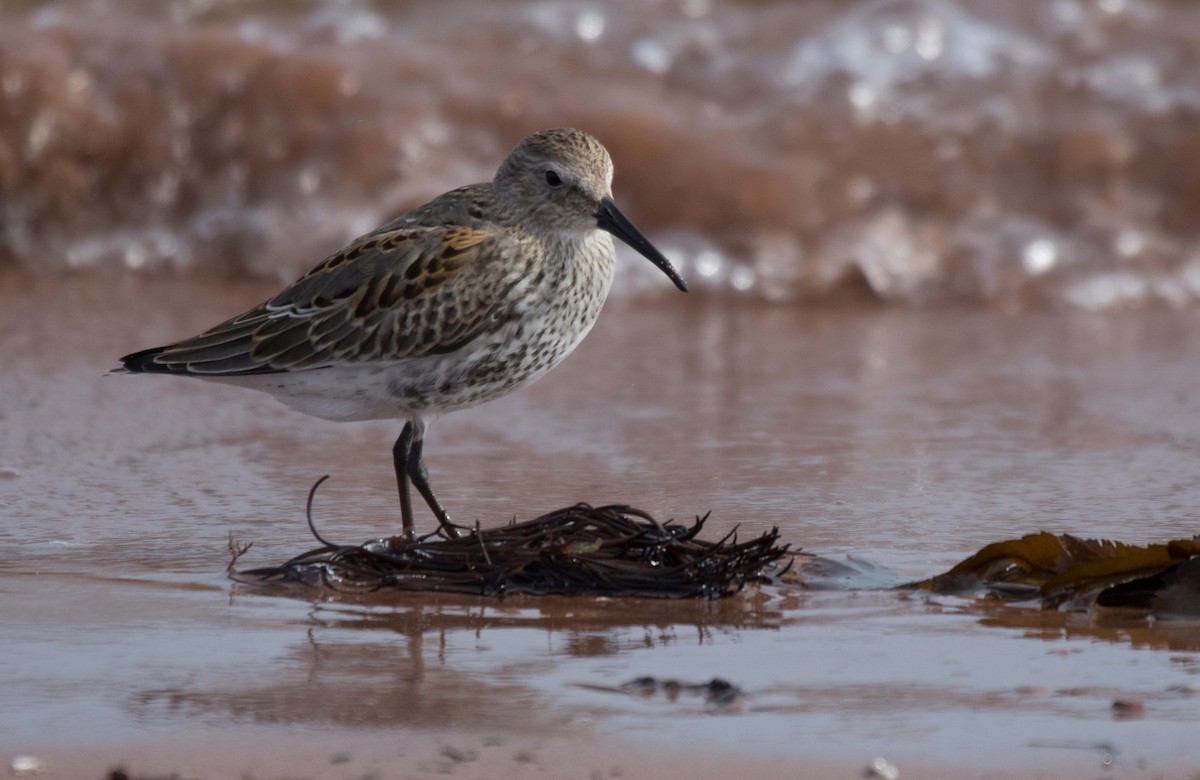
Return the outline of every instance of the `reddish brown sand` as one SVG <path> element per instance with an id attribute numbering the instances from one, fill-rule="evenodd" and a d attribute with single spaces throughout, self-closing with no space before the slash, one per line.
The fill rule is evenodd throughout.
<path id="1" fill-rule="evenodd" d="M 37 755 L 57 778 L 94 777 L 122 765 L 135 776 L 236 777 L 857 777 L 876 756 L 898 765 L 902 777 L 1190 777 L 1200 766 L 1200 628 L 1197 623 L 977 605 L 962 599 L 767 588 L 718 603 L 384 596 L 371 600 L 238 587 L 225 578 L 227 536 L 255 543 L 242 565 L 273 563 L 311 546 L 301 514 L 305 492 L 317 475 L 334 475 L 315 501 L 321 530 L 337 540 L 359 541 L 393 530 L 398 522 L 388 452 L 398 424 L 337 425 L 301 417 L 254 393 L 170 378 L 101 376 L 122 353 L 196 331 L 268 294 L 270 286 L 191 277 L 113 278 L 0 273 L 0 503 L 3 690 L 0 694 L 0 758 Z M 1193 456 L 1200 434 L 1193 390 L 1200 345 L 1198 314 L 1095 315 L 742 307 L 695 296 L 676 306 L 657 298 L 614 301 L 591 338 L 560 370 L 519 396 L 435 422 L 427 449 L 434 485 L 457 519 L 495 524 L 577 501 L 637 503 L 666 520 L 714 510 L 711 533 L 781 525 L 784 538 L 813 552 L 862 559 L 894 569 L 881 583 L 932 574 L 987 542 L 1040 528 L 1141 541 L 1192 534 L 1199 497 Z M 729 707 L 694 694 L 630 693 L 621 685 L 643 675 L 690 684 L 725 678 L 742 692 Z"/>
<path id="2" fill-rule="evenodd" d="M 681 266 L 694 292 L 679 296 L 648 263 L 622 261 L 613 302 L 575 356 L 521 395 L 433 422 L 426 449 L 434 486 L 456 520 L 496 524 L 577 503 L 630 502 L 667 520 L 713 511 L 709 534 L 780 527 L 790 543 L 853 564 L 848 585 L 880 586 L 941 571 L 986 543 L 1040 529 L 1145 543 L 1199 531 L 1200 177 L 1195 174 L 1199 3 L 1183 1 L 997 3 L 990 0 L 683 0 L 655 3 L 456 2 L 14 0 L 0 4 L 0 773 L 19 755 L 42 758 L 54 778 L 96 778 L 121 765 L 135 777 L 360 778 L 858 777 L 879 756 L 908 778 L 1188 778 L 1200 771 L 1200 629 L 1195 621 L 1041 611 L 944 597 L 772 588 L 714 604 L 558 599 L 338 598 L 326 593 L 265 591 L 233 585 L 225 575 L 228 535 L 253 544 L 242 565 L 274 564 L 312 545 L 302 518 L 307 487 L 328 472 L 314 511 L 327 537 L 357 543 L 399 526 L 389 451 L 400 424 L 337 425 L 301 417 L 250 391 L 158 377 L 102 377 L 121 354 L 195 333 L 272 293 L 281 284 L 350 238 L 448 188 L 489 177 L 506 151 L 528 131 L 567 124 L 590 130 L 613 152 L 621 207 Z M 742 691 L 727 707 L 686 691 L 635 693 L 622 686 L 641 676 L 699 685 L 720 677 Z"/>
<path id="3" fill-rule="evenodd" d="M 751 755 L 744 751 L 715 751 L 688 741 L 651 747 L 622 740 L 581 735 L 574 738 L 510 738 L 467 733 L 322 734 L 215 743 L 160 741 L 85 751 L 57 751 L 44 778 L 100 778 L 102 769 L 125 768 L 130 778 L 238 778 L 245 780 L 296 778 L 419 780 L 451 777 L 460 780 L 519 780 L 527 777 L 554 780 L 727 780 L 731 777 L 800 780 L 854 779 L 875 776 L 866 772 L 870 763 L 855 756 L 813 756 L 782 748 L 766 755 Z M 899 775 L 934 780 L 1090 780 L 1110 775 L 1133 780 L 1189 780 L 1196 775 L 1124 766 L 1114 772 L 1100 761 L 1088 768 L 1041 764 L 1016 770 L 925 763 Z"/>

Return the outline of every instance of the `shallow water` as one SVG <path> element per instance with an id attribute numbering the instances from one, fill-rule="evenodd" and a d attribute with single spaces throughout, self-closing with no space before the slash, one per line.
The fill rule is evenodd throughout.
<path id="1" fill-rule="evenodd" d="M 537 754 L 551 776 L 580 776 L 621 767 L 626 776 L 649 776 L 653 759 L 696 763 L 695 776 L 729 769 L 730 755 L 792 769 L 799 757 L 851 777 L 879 755 L 914 773 L 1091 776 L 1113 761 L 1125 776 L 1179 776 L 1195 767 L 1194 735 L 1200 719 L 1200 626 L 1194 623 L 990 607 L 959 598 L 769 588 L 715 603 L 389 596 L 368 600 L 237 586 L 224 577 L 227 535 L 255 543 L 241 566 L 274 563 L 311 546 L 301 513 L 306 489 L 323 472 L 334 475 L 315 500 L 322 533 L 351 543 L 397 529 L 389 451 L 395 424 L 330 424 L 297 415 L 256 393 L 173 378 L 100 376 L 123 351 L 197 330 L 270 291 L 262 282 L 224 283 L 201 277 L 105 279 L 8 271 L 0 277 L 2 341 L 0 479 L 5 685 L 0 696 L 0 750 L 38 753 L 60 768 L 118 762 L 176 772 L 183 763 L 271 777 L 297 766 L 318 777 L 375 765 L 384 777 L 471 771 L 436 752 L 447 743 L 475 754 L 479 775 L 530 769 L 523 759 Z M 575 355 L 543 381 L 516 396 L 436 421 L 426 453 L 439 495 L 459 521 L 504 522 L 576 501 L 633 503 L 666 520 L 712 511 L 710 533 L 780 526 L 788 542 L 834 558 L 848 555 L 890 568 L 893 580 L 933 574 L 987 542 L 1038 529 L 1141 542 L 1195 533 L 1194 453 L 1200 440 L 1192 369 L 1200 352 L 1196 313 L 1002 313 L 736 304 L 702 295 L 616 300 Z M 731 707 L 718 707 L 696 695 L 634 695 L 618 687 L 642 675 L 694 684 L 724 678 L 743 691 Z M 392 750 L 406 734 L 436 746 L 421 762 Z M 1144 707 L 1136 718 L 1113 716 L 1117 699 Z M 194 756 L 197 744 L 221 745 L 218 755 Z M 347 766 L 328 761 L 348 749 Z"/>
<path id="2" fill-rule="evenodd" d="M 877 755 L 898 764 L 903 777 L 1187 777 L 1199 767 L 1200 625 L 1117 614 L 1048 613 L 948 597 L 770 588 L 715 603 L 385 596 L 373 601 L 236 586 L 224 575 L 229 537 L 254 544 L 240 566 L 272 565 L 311 546 L 302 512 L 308 487 L 327 472 L 314 512 L 326 537 L 356 543 L 399 528 L 389 451 L 399 424 L 333 424 L 301 417 L 251 392 L 164 377 L 101 377 L 123 353 L 192 334 L 254 304 L 353 236 L 447 188 L 489 178 L 506 151 L 530 130 L 570 123 L 595 133 L 614 154 L 617 202 L 682 269 L 694 291 L 684 297 L 630 252 L 599 325 L 568 362 L 522 394 L 433 422 L 426 451 L 435 489 L 458 522 L 523 520 L 577 501 L 628 503 L 681 522 L 711 511 L 707 533 L 780 531 L 795 547 L 858 564 L 860 586 L 931 576 L 987 543 L 1040 529 L 1143 543 L 1197 534 L 1200 332 L 1200 180 L 1186 162 L 1197 157 L 1200 6 L 1192 2 L 915 0 L 564 2 L 10 0 L 0 5 L 0 665 L 0 756 L 35 752 L 58 777 L 93 777 L 121 762 L 142 773 L 272 777 L 858 776 Z M 645 675 L 689 684 L 724 678 L 742 691 L 729 707 L 690 693 L 634 695 L 620 685 Z"/>

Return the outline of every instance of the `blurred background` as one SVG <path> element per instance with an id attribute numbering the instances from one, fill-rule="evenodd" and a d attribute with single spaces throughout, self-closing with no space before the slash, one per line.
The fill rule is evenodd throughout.
<path id="1" fill-rule="evenodd" d="M 1186 0 L 1051 0 L 1000 4 L 983 0 L 624 0 L 617 2 L 330 0 L 76 0 L 42 3 L 8 0 L 0 6 L 0 263 L 47 272 L 76 268 L 111 276 L 181 268 L 222 276 L 291 279 L 350 238 L 451 187 L 490 178 L 499 160 L 526 132 L 570 124 L 598 135 L 616 159 L 616 200 L 701 291 L 775 301 L 877 300 L 901 306 L 936 303 L 1023 310 L 1029 307 L 1193 307 L 1200 297 L 1200 7 Z M 627 263 L 617 290 L 670 296 L 647 263 Z"/>
<path id="2" fill-rule="evenodd" d="M 612 302 L 578 352 L 541 382 L 504 399 L 436 421 L 425 451 L 438 495 L 458 522 L 494 525 L 576 503 L 630 503 L 666 521 L 712 513 L 705 535 L 780 529 L 785 541 L 879 577 L 926 578 L 990 542 L 1040 530 L 1141 543 L 1191 537 L 1198 530 L 1200 427 L 1200 2 L 1190 0 L 123 0 L 0 1 L 0 570 L 5 608 L 0 758 L 17 749 L 63 767 L 65 749 L 81 750 L 90 777 L 136 759 L 144 776 L 313 776 L 352 739 L 368 739 L 398 773 L 396 745 L 408 735 L 444 757 L 444 728 L 463 728 L 482 761 L 454 763 L 455 776 L 496 776 L 492 756 L 526 754 L 529 733 L 561 731 L 566 747 L 549 773 L 636 777 L 639 748 L 676 766 L 766 776 L 834 764 L 852 778 L 876 755 L 898 763 L 906 777 L 978 777 L 1194 776 L 1200 707 L 1197 623 L 980 606 L 968 599 L 768 588 L 709 605 L 381 597 L 379 604 L 331 600 L 323 590 L 285 598 L 233 586 L 225 576 L 230 538 L 255 544 L 239 566 L 275 565 L 310 545 L 304 495 L 321 474 L 332 474 L 313 506 L 322 535 L 349 544 L 398 530 L 391 449 L 399 423 L 329 424 L 290 412 L 265 395 L 179 379 L 104 377 L 120 355 L 197 333 L 261 301 L 353 237 L 452 187 L 488 179 L 518 140 L 533 130 L 571 124 L 597 135 L 616 161 L 615 196 L 623 211 L 679 265 L 693 292 L 684 295 L 625 247 Z M 726 678 L 748 694 L 743 714 L 719 718 L 690 703 L 615 696 L 610 686 L 643 675 L 694 682 Z M 379 776 L 358 754 L 331 776 Z M 779 755 L 769 771 L 744 761 Z"/>

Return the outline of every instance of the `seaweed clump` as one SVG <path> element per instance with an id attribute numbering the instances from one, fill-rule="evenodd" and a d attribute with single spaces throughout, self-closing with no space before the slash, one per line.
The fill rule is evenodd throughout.
<path id="1" fill-rule="evenodd" d="M 764 581 L 787 570 L 778 562 L 789 555 L 789 544 L 780 544 L 777 527 L 745 543 L 737 540 L 736 529 L 717 541 L 699 540 L 707 515 L 690 524 L 660 523 L 643 511 L 620 505 L 596 507 L 580 503 L 525 522 L 485 529 L 475 528 L 454 539 L 442 531 L 420 538 L 388 537 L 357 545 L 337 545 L 323 539 L 312 524 L 310 491 L 308 509 L 310 531 L 323 544 L 280 565 L 231 573 L 238 581 L 256 583 L 302 583 L 355 592 L 384 590 L 427 591 L 485 595 L 594 595 L 667 598 L 719 598 L 733 594 L 751 582 Z"/>
<path id="2" fill-rule="evenodd" d="M 903 587 L 915 587 L 941 593 L 962 593 L 983 588 L 996 597 L 1011 600 L 1040 599 L 1045 609 L 1087 609 L 1093 606 L 1143 609 L 1159 615 L 1183 616 L 1200 614 L 1200 537 L 1142 546 L 1101 539 L 1084 539 L 1067 534 L 1041 532 L 990 544 L 944 573 Z"/>

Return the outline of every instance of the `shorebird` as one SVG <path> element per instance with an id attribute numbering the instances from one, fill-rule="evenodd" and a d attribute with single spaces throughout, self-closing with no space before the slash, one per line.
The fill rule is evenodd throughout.
<path id="1" fill-rule="evenodd" d="M 681 292 L 688 290 L 679 272 L 616 207 L 611 192 L 613 165 L 607 150 L 588 133 L 563 127 L 530 134 L 505 158 L 492 181 L 454 189 L 351 242 L 267 301 L 192 338 L 125 356 L 115 373 L 153 373 L 195 377 L 265 391 L 292 408 L 320 418 L 339 421 L 393 419 L 406 421 L 392 451 L 405 537 L 415 533 L 409 483 L 418 490 L 446 534 L 457 537 L 457 529 L 431 489 L 422 451 L 427 420 L 435 415 L 480 404 L 533 382 L 564 359 L 589 332 L 610 290 L 615 265 L 614 235 L 661 269 Z"/>

